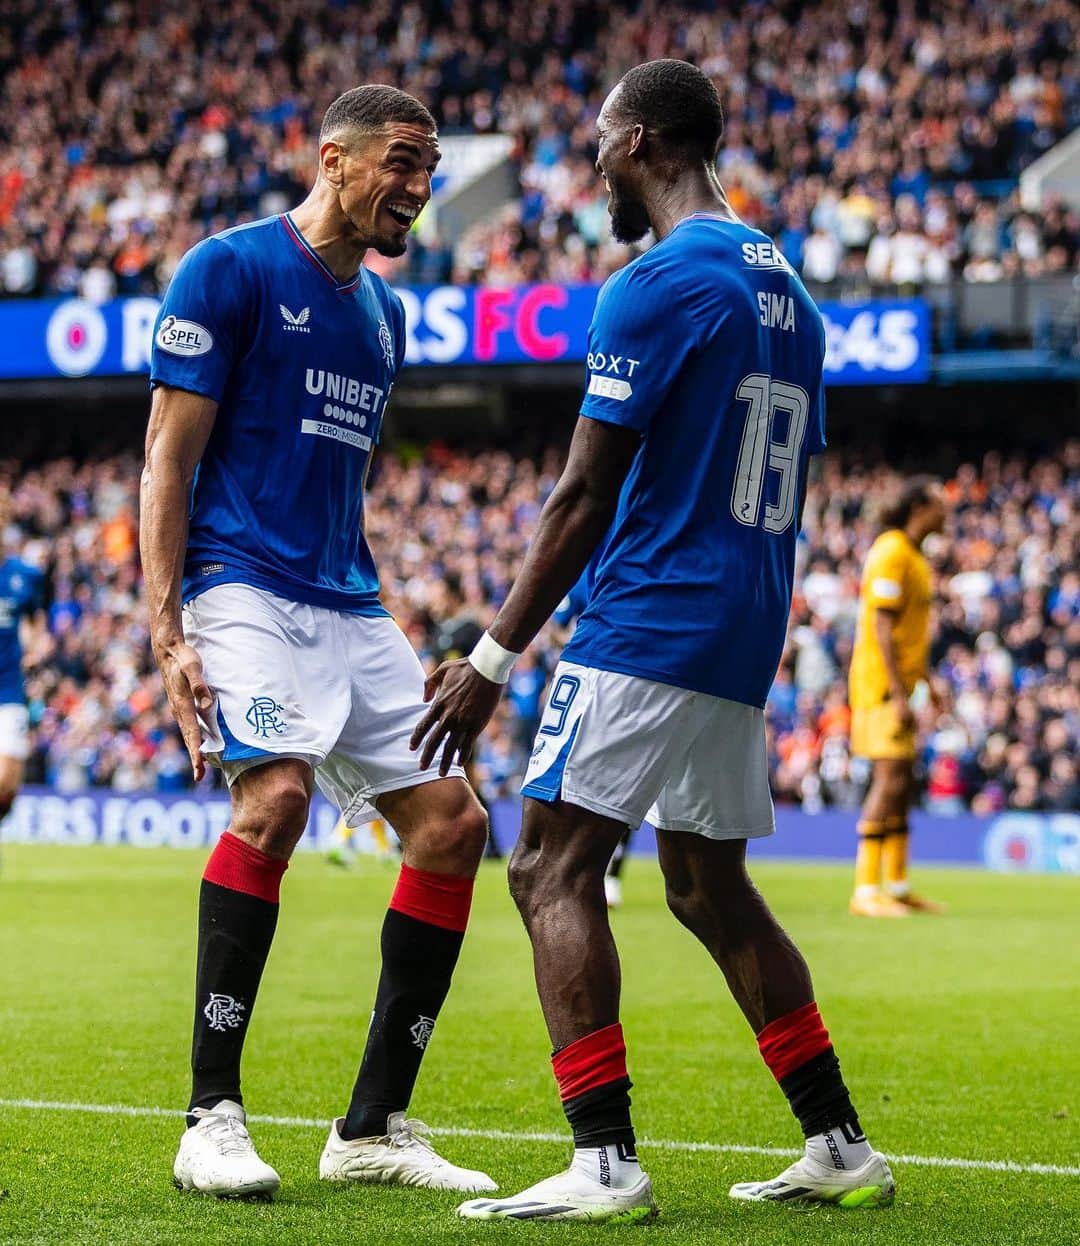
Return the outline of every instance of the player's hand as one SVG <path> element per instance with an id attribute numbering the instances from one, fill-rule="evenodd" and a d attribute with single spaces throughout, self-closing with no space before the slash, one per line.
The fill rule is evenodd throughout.
<path id="1" fill-rule="evenodd" d="M 894 693 L 898 725 L 902 732 L 913 732 L 916 727 L 916 716 L 906 693 L 898 694 Z"/>
<path id="2" fill-rule="evenodd" d="M 205 758 L 201 751 L 202 735 L 197 715 L 208 716 L 213 706 L 213 695 L 205 679 L 201 660 L 193 647 L 181 641 L 163 647 L 155 652 L 170 706 L 179 728 L 191 762 L 195 782 L 201 781 L 205 773 Z"/>
<path id="3" fill-rule="evenodd" d="M 443 750 L 439 766 L 440 775 L 446 777 L 456 755 L 463 765 L 469 758 L 476 740 L 494 712 L 502 692 L 502 685 L 492 682 L 480 674 L 466 658 L 442 664 L 425 682 L 424 701 L 432 703 L 411 736 L 410 747 L 414 752 L 423 745 L 419 768 L 428 769 L 441 745 Z"/>

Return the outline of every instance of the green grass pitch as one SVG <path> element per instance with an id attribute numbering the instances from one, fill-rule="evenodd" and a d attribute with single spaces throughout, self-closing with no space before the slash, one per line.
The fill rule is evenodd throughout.
<path id="1" fill-rule="evenodd" d="M 181 1109 L 186 1097 L 197 885 L 203 855 L 183 851 L 10 846 L 4 850 L 0 907 L 0 1243 L 451 1243 L 617 1239 L 652 1244 L 717 1243 L 981 1246 L 1080 1241 L 1080 879 L 921 870 L 918 882 L 952 906 L 947 918 L 871 924 L 845 914 L 850 871 L 836 866 L 761 864 L 755 878 L 811 962 L 819 1000 L 871 1141 L 890 1155 L 1063 1167 L 1072 1173 L 960 1168 L 898 1160 L 896 1206 L 869 1212 L 732 1203 L 726 1196 L 731 1182 L 779 1172 L 784 1157 L 640 1145 L 662 1212 L 652 1225 L 465 1224 L 452 1215 L 458 1196 L 423 1191 L 322 1185 L 315 1174 L 325 1130 L 304 1124 L 253 1124 L 259 1151 L 283 1175 L 282 1191 L 272 1206 L 225 1203 L 173 1191 L 170 1174 L 180 1119 L 17 1106 L 18 1100 Z M 786 1148 L 801 1141 L 781 1096 L 760 1063 L 753 1040 L 704 951 L 666 913 L 656 863 L 634 859 L 628 864 L 625 907 L 613 916 L 624 965 L 623 1007 L 641 1139 Z M 439 1146 L 458 1162 L 486 1169 L 510 1192 L 565 1165 L 568 1145 L 516 1136 L 563 1131 L 524 937 L 496 863 L 484 867 L 461 966 L 427 1058 L 411 1110 L 434 1127 L 474 1130 L 490 1136 L 442 1137 Z M 359 1056 L 376 977 L 378 928 L 396 871 L 371 861 L 345 873 L 302 855 L 286 877 L 280 926 L 247 1044 L 245 1094 L 249 1112 L 323 1120 L 343 1110 Z"/>

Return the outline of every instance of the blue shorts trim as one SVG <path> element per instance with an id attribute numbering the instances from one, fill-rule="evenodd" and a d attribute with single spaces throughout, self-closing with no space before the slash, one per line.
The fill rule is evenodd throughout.
<path id="1" fill-rule="evenodd" d="M 224 742 L 224 748 L 221 754 L 221 759 L 226 762 L 242 761 L 256 758 L 274 756 L 270 751 L 245 744 L 236 738 L 228 727 L 223 714 L 219 705 L 217 713 L 217 720 L 220 733 Z"/>
<path id="2" fill-rule="evenodd" d="M 579 718 L 562 748 L 550 767 L 537 779 L 521 787 L 522 795 L 552 804 L 560 798 L 564 772 L 580 723 Z"/>

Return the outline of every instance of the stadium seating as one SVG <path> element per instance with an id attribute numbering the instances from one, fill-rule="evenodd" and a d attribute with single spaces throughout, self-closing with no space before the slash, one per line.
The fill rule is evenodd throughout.
<path id="1" fill-rule="evenodd" d="M 626 250 L 610 245 L 603 191 L 594 172 L 592 124 L 606 90 L 626 68 L 642 59 L 670 55 L 693 59 L 716 78 L 729 116 L 720 172 L 738 212 L 776 237 L 808 278 L 827 287 L 851 276 L 906 290 L 959 277 L 972 282 L 1070 272 L 1078 262 L 1080 219 L 1057 203 L 1021 212 L 1016 187 L 1020 172 L 1080 122 L 1080 81 L 1075 62 L 1080 12 L 1069 0 L 955 0 L 935 6 L 853 6 L 838 2 L 598 6 L 584 1 L 462 5 L 325 4 L 304 0 L 282 6 L 192 2 L 149 7 L 81 3 L 9 6 L 0 53 L 0 287 L 7 297 L 78 292 L 93 300 L 162 290 L 183 252 L 203 235 L 295 204 L 313 178 L 312 131 L 329 100 L 360 80 L 390 81 L 414 92 L 432 106 L 445 132 L 512 134 L 520 195 L 453 241 L 434 236 L 389 271 L 396 278 L 506 283 L 600 279 L 625 261 Z"/>

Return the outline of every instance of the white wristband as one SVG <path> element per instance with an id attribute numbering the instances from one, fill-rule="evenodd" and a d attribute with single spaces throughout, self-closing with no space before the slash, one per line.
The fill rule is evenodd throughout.
<path id="1" fill-rule="evenodd" d="M 507 650 L 497 642 L 485 631 L 476 644 L 468 659 L 471 665 L 483 676 L 494 683 L 502 685 L 506 684 L 515 661 L 521 655 Z"/>

